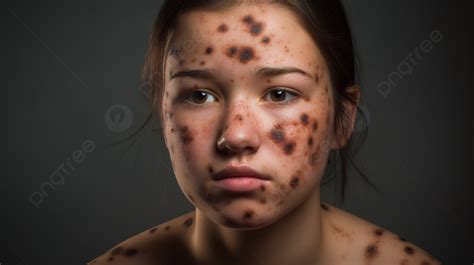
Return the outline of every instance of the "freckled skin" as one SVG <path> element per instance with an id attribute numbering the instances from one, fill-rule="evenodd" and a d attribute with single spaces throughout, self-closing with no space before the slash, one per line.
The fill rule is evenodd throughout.
<path id="1" fill-rule="evenodd" d="M 372 259 L 376 257 L 378 253 L 378 249 L 377 245 L 372 244 L 368 246 L 367 247 L 365 250 L 365 257 L 368 259 Z"/>
<path id="2" fill-rule="evenodd" d="M 303 125 L 307 125 L 309 121 L 308 122 L 309 118 L 307 114 L 302 114 L 300 117 L 300 119 Z"/>

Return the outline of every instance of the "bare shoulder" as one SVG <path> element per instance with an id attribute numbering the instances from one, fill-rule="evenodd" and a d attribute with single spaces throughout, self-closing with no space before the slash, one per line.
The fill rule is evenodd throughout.
<path id="1" fill-rule="evenodd" d="M 187 243 L 187 237 L 189 229 L 194 225 L 194 212 L 190 212 L 164 223 L 146 230 L 118 244 L 98 257 L 86 264 L 91 265 L 100 265 L 104 264 L 113 265 L 133 265 L 138 264 L 143 265 L 152 264 L 156 265 L 179 264 L 191 264 Z"/>
<path id="2" fill-rule="evenodd" d="M 346 264 L 349 262 L 352 264 L 363 264 L 382 265 L 389 264 L 412 265 L 437 265 L 441 264 L 436 258 L 413 243 L 402 237 L 394 233 L 356 216 L 344 210 L 325 204 L 323 213 L 324 219 L 323 226 L 325 231 L 328 235 L 328 239 L 331 245 L 335 247 L 338 259 L 337 264 Z"/>

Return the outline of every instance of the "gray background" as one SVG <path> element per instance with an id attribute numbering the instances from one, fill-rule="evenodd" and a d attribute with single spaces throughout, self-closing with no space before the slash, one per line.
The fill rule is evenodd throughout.
<path id="1" fill-rule="evenodd" d="M 151 26 L 161 1 L 26 1 L 8 1 L 2 11 L 2 68 L 4 117 L 7 146 L 4 156 L 0 190 L 1 196 L 0 264 L 82 264 L 117 243 L 141 231 L 192 210 L 173 177 L 169 159 L 159 135 L 148 129 L 127 144 L 104 148 L 106 144 L 130 134 L 144 121 L 147 109 L 143 95 L 139 90 L 139 75 Z M 377 193 L 355 176 L 350 182 L 346 201 L 341 207 L 403 236 L 427 250 L 447 264 L 473 264 L 473 228 L 472 137 L 473 133 L 472 110 L 472 33 L 466 5 L 451 5 L 446 1 L 412 1 L 406 0 L 388 1 L 346 0 L 346 4 L 362 64 L 364 97 L 362 104 L 370 119 L 369 136 L 360 157 L 370 178 L 383 193 Z M 445 37 L 413 67 L 413 72 L 399 79 L 385 98 L 377 89 L 408 55 L 428 39 L 432 30 L 440 30 Z M 65 182 L 46 189 L 42 202 L 36 206 L 30 202 L 30 196 L 51 180 L 52 173 L 73 156 L 86 140 L 92 140 L 96 146 L 95 150 L 84 155 L 64 177 Z M 120 128 L 107 126 L 105 119 L 107 111 L 117 103 L 129 108 L 133 116 L 132 127 L 120 134 L 116 132 Z M 324 189 L 325 201 L 332 202 L 331 189 Z M 111 116 L 123 120 L 129 118 L 114 110 Z"/>

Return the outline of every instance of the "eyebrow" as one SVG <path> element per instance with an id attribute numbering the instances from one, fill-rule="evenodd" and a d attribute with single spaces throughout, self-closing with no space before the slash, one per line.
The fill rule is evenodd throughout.
<path id="1" fill-rule="evenodd" d="M 298 74 L 302 75 L 306 77 L 312 78 L 312 76 L 305 71 L 299 68 L 295 67 L 282 67 L 278 68 L 270 67 L 264 67 L 258 69 L 254 74 L 262 78 L 268 78 L 288 74 Z M 216 80 L 215 76 L 211 71 L 207 70 L 184 70 L 173 74 L 170 78 L 170 80 L 177 78 L 184 77 L 188 77 L 198 79 L 209 80 L 214 81 Z"/>

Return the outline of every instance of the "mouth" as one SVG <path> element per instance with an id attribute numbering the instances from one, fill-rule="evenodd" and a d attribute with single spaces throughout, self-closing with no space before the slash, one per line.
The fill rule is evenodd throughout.
<path id="1" fill-rule="evenodd" d="M 263 185 L 271 179 L 271 177 L 265 174 L 260 173 L 250 167 L 246 166 L 229 166 L 211 176 L 217 186 L 222 189 L 231 192 L 248 192 L 260 189 L 262 185 Z"/>

